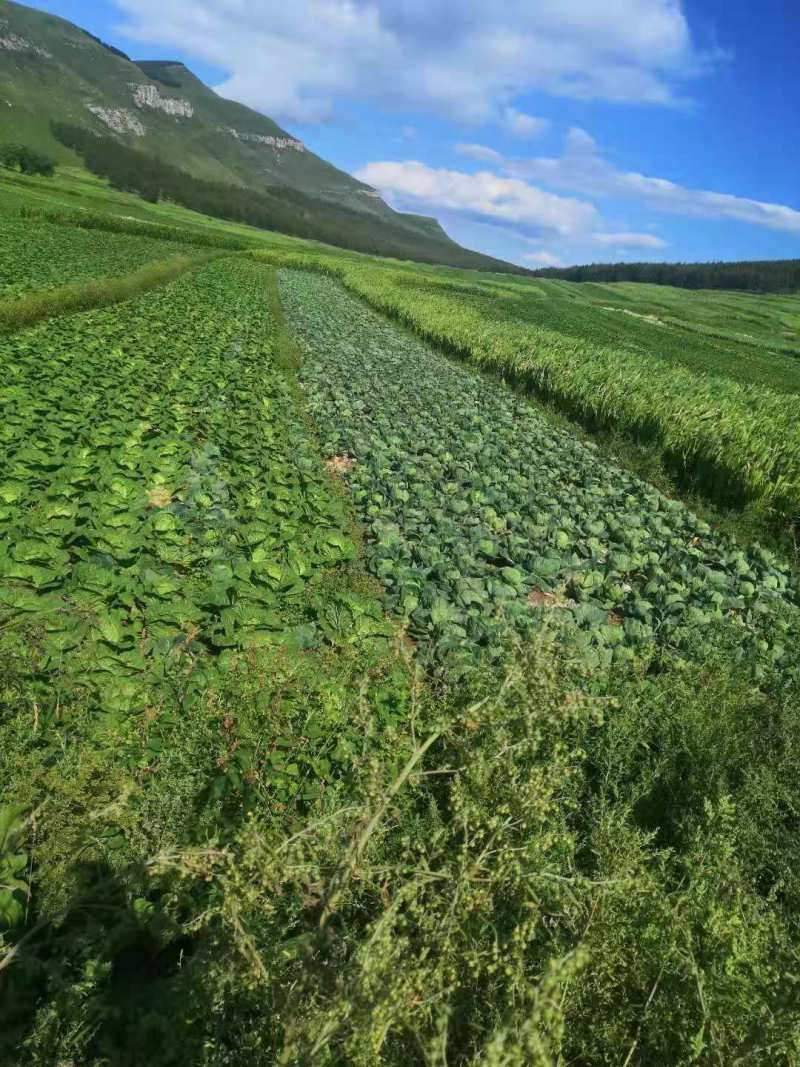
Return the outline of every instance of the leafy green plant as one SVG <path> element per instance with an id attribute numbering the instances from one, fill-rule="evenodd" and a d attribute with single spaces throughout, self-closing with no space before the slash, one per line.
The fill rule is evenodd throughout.
<path id="1" fill-rule="evenodd" d="M 192 251 L 192 245 L 178 241 L 165 241 L 149 236 L 120 233 L 110 239 L 105 231 L 55 225 L 35 209 L 25 209 L 25 215 L 4 214 L 0 231 L 0 297 L 3 301 L 43 291 L 77 286 L 91 281 L 101 282 L 134 273 L 155 261 L 170 257 L 185 256 Z"/>
<path id="2" fill-rule="evenodd" d="M 346 565 L 354 556 L 341 499 L 331 490 L 288 379 L 272 362 L 274 330 L 264 298 L 269 269 L 246 262 L 222 259 L 156 292 L 111 311 L 55 321 L 4 340 L 0 356 L 13 371 L 0 399 L 5 415 L 1 443 L 7 458 L 0 497 L 0 609 L 11 621 L 42 627 L 41 668 L 46 674 L 70 669 L 74 682 L 102 694 L 105 708 L 121 713 L 135 705 L 148 681 L 185 671 L 189 690 L 200 693 L 219 663 L 242 650 L 281 645 L 316 647 L 325 639 L 308 585 L 315 575 Z"/>
<path id="3" fill-rule="evenodd" d="M 214 248 L 229 251 L 241 251 L 252 247 L 252 243 L 223 233 L 206 232 L 132 218 L 86 211 L 75 212 L 63 211 L 49 211 L 25 206 L 21 211 L 21 217 L 30 220 L 40 220 L 54 225 L 122 235 L 143 237 L 155 241 L 165 241 L 183 246 L 197 246 Z"/>
<path id="4" fill-rule="evenodd" d="M 0 938 L 4 929 L 12 929 L 20 925 L 25 915 L 25 903 L 30 890 L 25 875 L 28 859 L 25 852 L 17 850 L 17 842 L 23 835 L 26 828 L 25 808 L 18 805 L 1 805 L 0 810 Z"/>

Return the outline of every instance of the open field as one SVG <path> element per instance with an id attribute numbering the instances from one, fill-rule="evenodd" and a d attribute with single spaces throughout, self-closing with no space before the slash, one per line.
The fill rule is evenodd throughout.
<path id="1" fill-rule="evenodd" d="M 800 358 L 791 354 L 800 298 L 693 292 L 646 286 L 644 294 L 631 295 L 631 285 L 597 286 L 522 279 L 408 265 L 361 256 L 244 227 L 229 227 L 173 206 L 143 207 L 141 202 L 70 174 L 48 189 L 44 180 L 31 181 L 32 204 L 46 210 L 74 209 L 134 217 L 172 226 L 188 226 L 191 232 L 241 238 L 276 264 L 327 270 L 380 309 L 403 319 L 422 335 L 517 381 L 587 423 L 611 428 L 662 451 L 669 465 L 688 473 L 709 496 L 729 505 L 752 501 L 792 521 L 800 508 L 800 441 L 794 402 Z M 19 209 L 26 194 L 22 180 L 12 183 L 17 193 L 5 210 Z"/>
<path id="2" fill-rule="evenodd" d="M 800 500 L 794 335 L 800 299 L 526 280 L 379 260 L 138 201 L 74 172 L 46 180 L 0 180 L 0 244 L 30 251 L 5 257 L 0 352 L 0 1062 L 37 1065 L 297 1064 L 366 1067 L 745 1064 L 792 1067 L 800 1061 L 800 844 L 796 833 L 800 750 L 800 591 L 796 559 L 731 536 L 614 461 L 556 407 L 678 451 L 708 489 L 740 508 L 753 497 L 785 523 Z M 182 269 L 127 292 L 113 288 L 177 255 Z M 21 208 L 84 214 L 94 229 L 20 216 Z M 167 241 L 126 231 L 126 218 L 172 227 Z M 196 235 L 249 246 L 247 251 L 199 246 Z M 29 326 L 9 309 L 32 305 L 47 292 Z M 72 303 L 56 294 L 75 281 Z"/>

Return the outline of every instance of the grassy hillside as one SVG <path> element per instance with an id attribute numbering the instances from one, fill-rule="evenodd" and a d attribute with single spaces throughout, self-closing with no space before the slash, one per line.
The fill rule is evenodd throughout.
<path id="1" fill-rule="evenodd" d="M 0 139 L 18 130 L 28 133 L 37 146 L 66 158 L 47 130 L 53 117 L 83 125 L 103 133 L 116 132 L 127 141 L 205 179 L 254 186 L 286 184 L 315 195 L 329 194 L 357 208 L 379 211 L 370 197 L 362 195 L 368 188 L 309 152 L 278 145 L 298 142 L 268 118 L 234 102 L 221 99 L 179 63 L 136 64 L 70 22 L 12 2 L 3 5 L 0 21 L 5 35 L 13 35 L 20 44 L 12 50 L 5 48 L 0 73 L 0 94 L 8 105 L 0 110 Z M 241 134 L 275 139 L 276 144 L 241 139 Z M 384 204 L 382 214 L 391 214 Z"/>

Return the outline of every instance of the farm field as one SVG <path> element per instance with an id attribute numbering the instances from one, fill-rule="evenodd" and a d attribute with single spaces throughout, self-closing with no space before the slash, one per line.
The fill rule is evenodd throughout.
<path id="1" fill-rule="evenodd" d="M 110 243 L 104 234 L 72 227 L 60 228 L 12 216 L 0 215 L 0 300 L 17 297 L 30 292 L 126 274 L 156 260 L 185 253 L 187 247 L 181 243 L 157 241 L 144 237 L 121 235 L 119 240 Z"/>
<path id="2" fill-rule="evenodd" d="M 800 589 L 796 559 L 729 535 L 612 459 L 557 408 L 677 449 L 732 509 L 754 499 L 788 528 L 800 495 L 793 318 L 798 298 L 689 293 L 629 285 L 575 285 L 389 262 L 219 222 L 167 205 L 150 206 L 76 174 L 12 183 L 0 213 L 0 241 L 31 252 L 4 258 L 6 297 L 13 301 L 62 282 L 112 278 L 176 253 L 193 261 L 185 273 L 115 305 L 41 318 L 0 338 L 0 1064 L 346 1064 L 385 1067 L 734 1063 L 800 1063 L 800 849 L 796 829 L 800 718 Z M 108 230 L 20 217 L 20 207 L 90 215 Z M 126 217 L 187 229 L 185 242 L 125 233 Z M 252 245 L 249 251 L 198 248 L 196 234 Z"/>
<path id="3" fill-rule="evenodd" d="M 254 253 L 282 266 L 321 270 L 341 279 L 350 290 L 414 330 L 420 336 L 545 399 L 591 427 L 609 427 L 659 448 L 669 463 L 692 475 L 710 497 L 741 504 L 752 500 L 791 522 L 800 509 L 800 431 L 797 427 L 795 398 L 764 385 L 742 384 L 731 377 L 670 365 L 658 355 L 594 344 L 542 326 L 521 322 L 512 310 L 499 312 L 489 320 L 478 299 L 484 289 L 470 281 L 457 283 L 427 274 L 424 292 L 416 281 L 409 287 L 413 273 L 408 267 L 393 264 L 380 271 L 332 256 L 277 252 Z M 513 291 L 498 291 L 497 307 L 513 307 Z"/>
<path id="4" fill-rule="evenodd" d="M 779 392 L 796 393 L 800 387 L 800 301 L 797 296 L 758 295 L 720 291 L 695 292 L 662 286 L 628 283 L 570 285 L 563 282 L 538 280 L 538 284 L 546 286 L 544 301 L 535 291 L 527 292 L 532 283 L 518 287 L 515 294 L 511 281 L 505 311 L 521 322 L 547 327 L 570 337 L 660 356 L 665 361 L 708 374 L 721 375 L 743 383 L 765 385 Z M 490 321 L 502 317 L 489 289 L 481 309 Z"/>
<path id="5" fill-rule="evenodd" d="M 436 652 L 468 655 L 497 641 L 508 621 L 529 635 L 545 612 L 555 610 L 575 623 L 592 659 L 630 653 L 635 647 L 662 641 L 702 656 L 703 632 L 715 623 L 734 616 L 741 627 L 741 644 L 765 642 L 760 624 L 784 604 L 797 601 L 791 572 L 758 546 L 743 550 L 715 535 L 709 525 L 602 458 L 505 387 L 480 378 L 384 322 L 329 279 L 305 272 L 281 272 L 281 291 L 289 318 L 303 342 L 305 357 L 300 375 L 327 454 L 342 456 L 357 512 L 370 533 L 372 570 L 387 584 L 392 611 L 409 619 L 409 632 Z M 795 668 L 794 636 L 764 651 L 787 671 Z"/>

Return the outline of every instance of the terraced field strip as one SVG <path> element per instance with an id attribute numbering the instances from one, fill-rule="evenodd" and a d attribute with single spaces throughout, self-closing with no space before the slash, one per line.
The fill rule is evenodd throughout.
<path id="1" fill-rule="evenodd" d="M 262 648 L 306 649 L 357 638 L 364 643 L 389 635 L 378 603 L 325 581 L 356 555 L 342 499 L 331 487 L 291 382 L 275 363 L 275 325 L 266 300 L 269 269 L 243 260 L 221 259 L 151 294 L 108 310 L 52 320 L 0 340 L 0 613 L 3 625 L 29 630 L 45 695 L 64 674 L 113 714 L 144 705 L 150 685 L 176 678 L 187 700 L 202 692 L 239 652 Z"/>
<path id="2" fill-rule="evenodd" d="M 12 298 L 39 290 L 59 288 L 65 285 L 104 279 L 130 273 L 154 261 L 164 259 L 172 255 L 185 255 L 192 250 L 183 242 L 176 240 L 167 242 L 144 236 L 115 235 L 113 239 L 101 231 L 59 226 L 45 222 L 2 213 L 0 217 L 0 299 Z"/>
<path id="3" fill-rule="evenodd" d="M 225 254 L 217 252 L 190 256 L 177 256 L 152 262 L 132 273 L 75 283 L 51 289 L 39 290 L 14 298 L 0 299 L 0 333 L 10 333 L 30 326 L 45 319 L 76 312 L 105 307 L 132 299 L 157 288 Z"/>
<path id="4" fill-rule="evenodd" d="M 282 270 L 279 276 L 285 309 L 306 353 L 300 376 L 327 455 L 336 462 L 369 533 L 371 568 L 387 588 L 390 602 L 429 659 L 470 659 L 480 648 L 502 657 L 511 628 L 528 635 L 549 615 L 567 620 L 586 657 L 599 663 L 653 645 L 671 646 L 701 657 L 709 628 L 727 622 L 734 627 L 741 655 L 755 656 L 760 674 L 776 665 L 788 673 L 798 668 L 793 650 L 798 631 L 797 593 L 788 569 L 758 545 L 743 549 L 721 537 L 687 509 L 626 472 L 603 461 L 597 451 L 551 421 L 525 398 L 445 357 L 364 306 L 331 279 L 314 273 Z"/>

